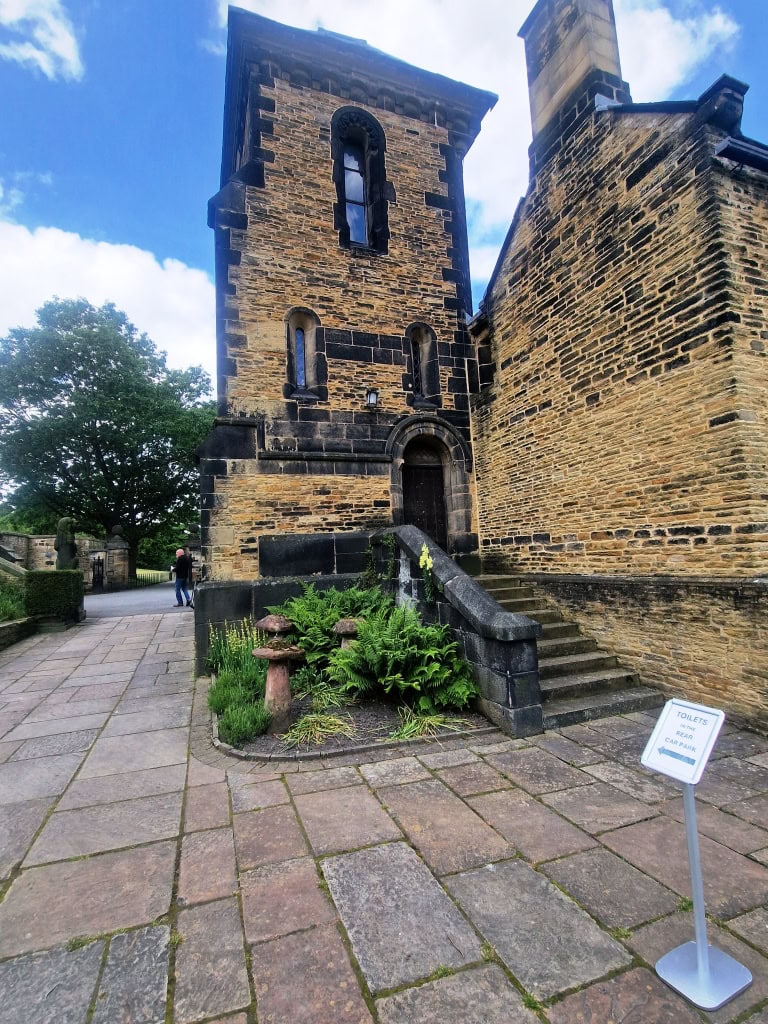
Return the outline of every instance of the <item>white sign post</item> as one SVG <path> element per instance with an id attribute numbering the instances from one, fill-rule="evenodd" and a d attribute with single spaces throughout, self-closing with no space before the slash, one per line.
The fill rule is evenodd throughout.
<path id="1" fill-rule="evenodd" d="M 750 971 L 727 954 L 707 942 L 705 910 L 696 819 L 694 787 L 700 780 L 725 718 L 722 711 L 673 698 L 665 705 L 641 758 L 644 766 L 682 782 L 685 814 L 685 821 L 695 925 L 695 941 L 686 943 L 665 954 L 655 965 L 660 978 L 696 1005 L 706 1010 L 715 1010 L 747 988 L 753 982 Z"/>

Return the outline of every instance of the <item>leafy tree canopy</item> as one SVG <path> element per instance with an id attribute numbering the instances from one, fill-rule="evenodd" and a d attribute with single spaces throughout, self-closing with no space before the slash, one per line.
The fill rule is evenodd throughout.
<path id="1" fill-rule="evenodd" d="M 37 311 L 38 326 L 12 329 L 0 343 L 0 481 L 17 509 L 46 509 L 58 516 L 73 516 L 78 530 L 103 534 L 119 523 L 135 554 L 139 539 L 160 535 L 168 526 L 197 518 L 198 475 L 193 454 L 213 424 L 214 404 L 207 400 L 211 380 L 199 366 L 182 371 L 167 368 L 165 355 L 111 303 L 97 309 L 84 300 L 53 300 Z"/>

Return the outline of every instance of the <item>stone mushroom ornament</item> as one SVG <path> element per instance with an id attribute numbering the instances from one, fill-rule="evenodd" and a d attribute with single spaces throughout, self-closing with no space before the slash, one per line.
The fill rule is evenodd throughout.
<path id="1" fill-rule="evenodd" d="M 270 634 L 270 639 L 266 645 L 252 651 L 253 657 L 262 658 L 268 661 L 264 703 L 271 716 L 271 723 L 268 731 L 273 734 L 286 731 L 290 724 L 291 699 L 290 684 L 290 662 L 303 660 L 305 653 L 302 648 L 288 643 L 285 638 L 287 633 L 292 629 L 292 623 L 284 616 L 271 614 L 256 622 L 256 628 Z"/>

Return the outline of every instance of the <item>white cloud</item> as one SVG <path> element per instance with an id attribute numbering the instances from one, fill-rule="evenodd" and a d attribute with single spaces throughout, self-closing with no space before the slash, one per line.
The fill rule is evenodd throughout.
<path id="1" fill-rule="evenodd" d="M 11 327 L 35 325 L 35 310 L 55 295 L 61 298 L 85 298 L 96 306 L 110 301 L 125 312 L 138 329 L 147 333 L 158 346 L 167 352 L 169 365 L 178 369 L 200 364 L 215 378 L 215 300 L 213 284 L 206 273 L 173 259 L 159 260 L 151 253 L 133 246 L 97 241 L 51 227 L 30 230 L 24 226 L 0 220 L 0 278 L 3 282 L 3 301 L 0 305 L 0 336 L 4 336 Z"/>
<path id="2" fill-rule="evenodd" d="M 728 49 L 736 39 L 739 29 L 735 21 L 719 8 L 699 3 L 687 6 L 688 16 L 676 17 L 668 7 L 652 0 L 616 0 L 616 18 L 623 77 L 629 82 L 635 103 L 663 100 L 689 79 L 699 66 L 719 49 Z"/>
<path id="3" fill-rule="evenodd" d="M 0 59 L 14 61 L 33 68 L 52 80 L 59 77 L 75 80 L 81 79 L 84 72 L 74 28 L 67 13 L 60 0 L 0 0 L 0 29 L 6 30 L 0 37 L 8 41 L 0 41 Z"/>

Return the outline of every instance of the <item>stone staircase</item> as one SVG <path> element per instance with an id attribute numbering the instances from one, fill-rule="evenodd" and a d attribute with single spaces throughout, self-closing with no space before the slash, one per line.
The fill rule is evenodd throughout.
<path id="1" fill-rule="evenodd" d="M 541 624 L 543 633 L 538 642 L 540 682 L 545 730 L 612 715 L 660 707 L 666 699 L 661 692 L 641 685 L 635 671 L 621 666 L 615 655 L 599 649 L 595 640 L 582 634 L 577 624 L 565 621 L 558 608 L 531 586 L 513 576 L 501 575 L 479 575 L 474 578 L 507 611 L 525 615 Z"/>

